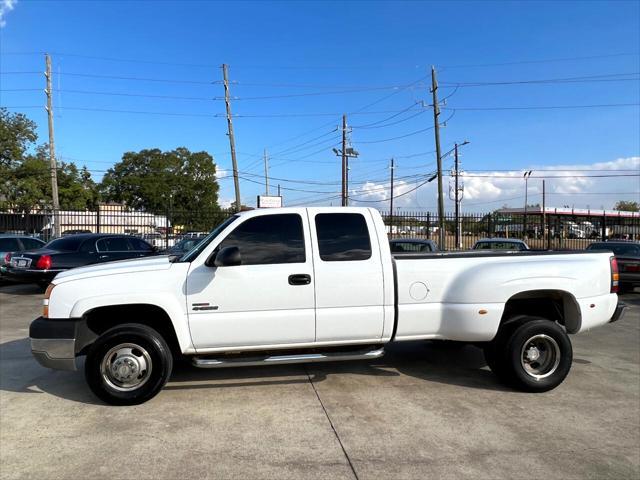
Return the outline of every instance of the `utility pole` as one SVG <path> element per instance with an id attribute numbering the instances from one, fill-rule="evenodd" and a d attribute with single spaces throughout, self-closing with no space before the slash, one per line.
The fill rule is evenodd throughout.
<path id="1" fill-rule="evenodd" d="M 333 148 L 332 150 L 336 155 L 341 157 L 342 173 L 342 180 L 341 203 L 342 206 L 348 206 L 349 201 L 348 180 L 349 170 L 348 159 L 351 157 L 356 158 L 359 154 L 353 147 L 347 147 L 348 141 L 347 135 L 348 131 L 346 115 L 343 115 L 342 120 L 342 149 L 340 150 Z"/>
<path id="2" fill-rule="evenodd" d="M 346 115 L 343 115 L 342 120 L 342 147 L 341 154 L 342 176 L 342 206 L 348 206 L 348 171 L 346 149 L 347 130 Z"/>
<path id="3" fill-rule="evenodd" d="M 267 197 L 269 194 L 269 176 L 268 158 L 267 151 L 265 148 L 264 153 L 264 160 L 265 180 L 265 190 Z"/>
<path id="4" fill-rule="evenodd" d="M 393 239 L 393 212 L 394 190 L 394 158 L 391 158 L 390 173 L 390 187 L 391 191 L 390 200 L 390 222 L 389 220 L 390 228 L 390 235 Z"/>
<path id="5" fill-rule="evenodd" d="M 524 173 L 525 185 L 525 202 L 524 209 L 523 232 L 523 239 L 527 239 L 527 224 L 528 202 L 528 179 L 530 176 L 532 172 L 532 170 L 531 170 Z"/>
<path id="6" fill-rule="evenodd" d="M 455 182 L 454 186 L 455 192 L 454 191 L 455 201 L 455 220 L 456 224 L 455 233 L 455 240 L 457 248 L 461 248 L 460 223 L 460 205 L 459 172 L 459 166 L 458 145 L 456 142 L 454 147 L 455 175 Z"/>
<path id="7" fill-rule="evenodd" d="M 241 209 L 240 190 L 239 186 L 238 171 L 236 156 L 234 135 L 230 102 L 230 97 L 228 75 L 228 67 L 227 63 L 222 65 L 225 96 L 226 113 L 228 125 L 228 133 L 230 145 L 234 182 L 236 210 L 238 213 Z"/>
<path id="8" fill-rule="evenodd" d="M 54 134 L 53 111 L 51 77 L 51 59 L 49 54 L 45 54 L 46 68 L 45 76 L 46 78 L 46 88 L 45 92 L 47 97 L 47 104 L 46 108 L 48 116 L 49 149 L 50 163 L 50 171 L 52 191 L 52 201 L 54 213 L 54 222 L 52 233 L 54 237 L 58 236 L 60 229 L 58 224 L 59 200 L 57 178 L 57 166 L 55 154 Z"/>
<path id="9" fill-rule="evenodd" d="M 440 146 L 439 119 L 440 111 L 437 96 L 437 88 L 438 90 L 435 67 L 432 66 L 431 74 L 432 78 L 432 89 L 431 87 L 434 117 L 434 126 L 435 142 L 437 161 L 438 198 L 438 215 L 439 247 L 442 251 L 446 249 L 445 242 L 445 233 L 443 188 L 442 181 L 442 162 Z"/>
<path id="10" fill-rule="evenodd" d="M 543 224 L 542 226 L 543 230 L 543 246 L 547 243 L 546 239 L 548 234 L 547 230 L 546 213 L 546 200 L 545 185 L 545 181 L 543 178 L 542 183 L 542 206 L 543 214 L 542 212 Z"/>

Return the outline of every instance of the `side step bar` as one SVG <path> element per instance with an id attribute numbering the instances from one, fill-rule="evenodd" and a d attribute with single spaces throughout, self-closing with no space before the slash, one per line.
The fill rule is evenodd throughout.
<path id="1" fill-rule="evenodd" d="M 201 368 L 216 368 L 239 367 L 269 365 L 306 363 L 327 362 L 353 360 L 363 360 L 381 358 L 384 354 L 384 348 L 380 348 L 373 350 L 363 350 L 348 352 L 336 352 L 320 353 L 277 355 L 273 355 L 257 357 L 231 358 L 194 357 L 192 362 L 194 366 Z"/>

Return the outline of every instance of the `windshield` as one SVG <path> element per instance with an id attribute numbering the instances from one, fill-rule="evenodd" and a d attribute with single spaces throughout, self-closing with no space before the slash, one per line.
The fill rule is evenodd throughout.
<path id="1" fill-rule="evenodd" d="M 225 228 L 239 218 L 237 215 L 235 215 L 230 217 L 211 231 L 208 236 L 207 236 L 198 243 L 189 251 L 183 255 L 183 256 L 176 260 L 178 262 L 189 262 L 196 258 Z"/>

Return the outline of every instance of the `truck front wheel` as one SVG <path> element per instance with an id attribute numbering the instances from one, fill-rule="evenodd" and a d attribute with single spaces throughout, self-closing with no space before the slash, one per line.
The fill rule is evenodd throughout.
<path id="1" fill-rule="evenodd" d="M 154 397 L 168 381 L 171 373 L 173 359 L 168 345 L 159 333 L 150 327 L 138 324 L 123 324 L 108 330 L 95 341 L 87 355 L 85 363 L 85 378 L 90 388 L 96 396 L 105 402 L 114 405 L 133 405 L 142 403 Z"/>
<path id="2" fill-rule="evenodd" d="M 503 338 L 501 344 L 497 346 L 500 350 L 494 361 L 501 363 L 499 369 L 499 376 L 517 389 L 530 392 L 543 392 L 551 390 L 561 384 L 570 371 L 572 360 L 572 345 L 566 332 L 556 323 L 545 319 L 533 319 L 519 325 Z"/>

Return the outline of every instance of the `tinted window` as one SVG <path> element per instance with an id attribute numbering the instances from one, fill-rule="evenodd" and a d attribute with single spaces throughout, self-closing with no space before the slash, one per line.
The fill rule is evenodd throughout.
<path id="1" fill-rule="evenodd" d="M 44 244 L 45 243 L 36 239 L 28 238 L 22 238 L 21 241 L 24 247 L 28 250 L 41 248 Z"/>
<path id="2" fill-rule="evenodd" d="M 611 244 L 603 243 L 601 244 L 592 244 L 587 247 L 587 249 L 592 250 L 599 250 L 612 251 L 616 255 L 620 256 L 629 255 L 633 255 L 635 256 L 640 255 L 640 247 L 636 245 L 632 244 L 624 245 L 626 244 Z"/>
<path id="3" fill-rule="evenodd" d="M 110 237 L 108 238 L 104 238 L 98 241 L 97 244 L 98 250 L 101 251 L 119 252 L 131 250 L 127 239 L 120 237 Z"/>
<path id="4" fill-rule="evenodd" d="M 56 239 L 51 241 L 47 244 L 47 248 L 54 250 L 63 251 L 77 251 L 81 244 L 84 239 L 83 237 L 70 236 Z"/>
<path id="5" fill-rule="evenodd" d="M 21 249 L 16 238 L 0 238 L 0 251 L 7 252 L 17 251 Z"/>
<path id="6" fill-rule="evenodd" d="M 91 253 L 96 251 L 96 243 L 95 239 L 91 239 L 86 241 L 81 245 L 80 250 L 82 252 L 87 253 Z"/>
<path id="7" fill-rule="evenodd" d="M 221 249 L 230 246 L 235 246 L 239 247 L 242 259 L 242 265 L 275 264 L 286 263 L 305 263 L 305 253 L 302 220 L 299 214 L 278 214 L 251 218 L 241 224 L 226 238 L 222 242 L 217 249 Z"/>
<path id="8" fill-rule="evenodd" d="M 428 252 L 432 250 L 429 244 L 418 242 L 393 242 L 391 245 L 391 251 L 394 252 L 413 252 L 411 253 Z"/>
<path id="9" fill-rule="evenodd" d="M 132 246 L 133 250 L 140 251 L 146 251 L 144 252 L 152 251 L 152 247 L 149 244 L 142 240 L 137 238 L 129 238 L 128 240 Z"/>
<path id="10" fill-rule="evenodd" d="M 474 249 L 481 249 L 502 250 L 524 250 L 524 245 L 516 242 L 482 242 L 477 245 Z"/>
<path id="11" fill-rule="evenodd" d="M 318 239 L 320 258 L 324 261 L 342 261 L 365 260 L 371 257 L 371 247 L 369 235 L 365 219 L 361 214 L 343 213 L 333 213 L 329 214 L 317 214 L 315 220 Z"/>

